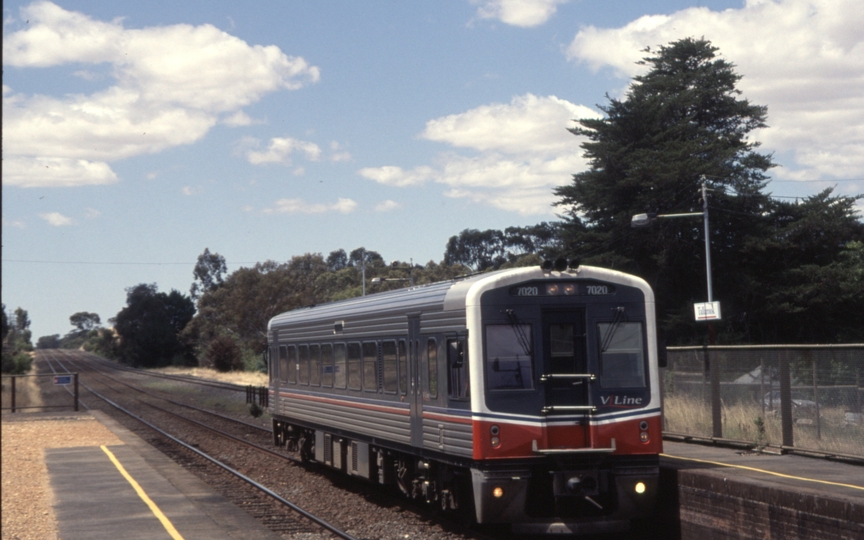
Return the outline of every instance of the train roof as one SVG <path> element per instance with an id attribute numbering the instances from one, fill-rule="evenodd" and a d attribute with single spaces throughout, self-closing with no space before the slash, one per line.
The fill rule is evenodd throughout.
<path id="1" fill-rule="evenodd" d="M 482 289 L 512 284 L 524 280 L 547 278 L 551 275 L 565 279 L 582 278 L 611 279 L 619 283 L 634 286 L 647 292 L 653 302 L 653 294 L 646 282 L 637 277 L 612 270 L 585 266 L 580 266 L 578 273 L 544 271 L 537 267 L 527 267 L 501 270 L 468 276 L 445 281 L 382 292 L 297 309 L 274 316 L 268 324 L 268 331 L 274 327 L 319 321 L 333 322 L 345 318 L 351 318 L 371 313 L 401 313 L 464 310 L 473 287 L 484 281 Z"/>

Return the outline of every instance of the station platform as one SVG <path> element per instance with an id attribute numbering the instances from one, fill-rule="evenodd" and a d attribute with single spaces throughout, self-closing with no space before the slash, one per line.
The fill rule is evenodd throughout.
<path id="1" fill-rule="evenodd" d="M 777 538 L 864 539 L 864 466 L 792 454 L 785 455 L 749 452 L 715 445 L 674 442 L 666 440 L 661 458 L 661 500 L 672 504 L 664 504 L 662 510 L 669 538 L 696 538 L 703 540 L 714 538 Z"/>
<path id="2" fill-rule="evenodd" d="M 64 540 L 133 538 L 140 539 L 241 539 L 274 540 L 281 537 L 271 531 L 136 435 L 103 413 L 93 411 L 85 414 L 93 416 L 116 436 L 123 444 L 45 449 L 45 457 L 53 499 L 53 507 L 59 528 L 58 536 Z M 25 414 L 14 420 L 23 421 Z"/>

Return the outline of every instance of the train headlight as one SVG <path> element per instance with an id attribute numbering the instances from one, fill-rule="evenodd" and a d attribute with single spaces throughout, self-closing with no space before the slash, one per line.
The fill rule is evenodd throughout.
<path id="1" fill-rule="evenodd" d="M 492 437 L 490 441 L 491 445 L 491 446 L 496 447 L 500 446 L 500 439 L 497 437 Z"/>
<path id="2" fill-rule="evenodd" d="M 560 294 L 560 288 L 558 284 L 548 284 L 546 288 L 547 294 L 548 295 L 552 296 Z"/>
<path id="3" fill-rule="evenodd" d="M 649 440 L 649 436 L 647 432 L 641 432 L 640 435 L 640 441 L 643 443 L 647 443 Z"/>
<path id="4" fill-rule="evenodd" d="M 637 494 L 641 494 L 645 493 L 646 489 L 646 487 L 645 483 L 641 482 L 637 482 L 634 488 Z"/>
<path id="5" fill-rule="evenodd" d="M 493 498 L 494 497 L 499 499 L 504 496 L 504 491 L 502 487 L 494 487 L 492 491 Z"/>
<path id="6" fill-rule="evenodd" d="M 574 295 L 576 291 L 576 288 L 574 284 L 565 284 L 563 289 L 565 295 Z"/>

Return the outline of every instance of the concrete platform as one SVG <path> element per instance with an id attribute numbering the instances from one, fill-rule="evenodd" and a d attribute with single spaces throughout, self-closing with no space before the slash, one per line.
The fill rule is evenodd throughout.
<path id="1" fill-rule="evenodd" d="M 274 540 L 280 537 L 214 491 L 201 481 L 109 417 L 95 410 L 93 415 L 125 444 L 105 447 L 113 455 L 114 459 L 100 447 L 59 448 L 46 450 L 46 458 L 59 528 L 59 536 L 65 540 L 78 539 L 114 539 L 121 538 L 154 539 L 180 538 L 191 539 L 247 539 Z M 127 472 L 126 476 L 118 469 L 117 462 Z M 148 507 L 145 497 L 153 503 Z M 139 486 L 138 492 L 132 482 Z"/>
<path id="2" fill-rule="evenodd" d="M 664 441 L 664 455 L 661 459 L 661 495 L 666 533 L 671 538 L 709 540 L 715 538 L 775 538 L 864 539 L 864 466 L 855 465 L 796 455 L 769 455 L 752 453 L 716 446 Z"/>

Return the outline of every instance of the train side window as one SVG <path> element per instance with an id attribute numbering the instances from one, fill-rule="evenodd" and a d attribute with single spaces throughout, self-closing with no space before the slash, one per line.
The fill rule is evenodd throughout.
<path id="1" fill-rule="evenodd" d="M 397 394 L 398 384 L 397 346 L 395 341 L 383 341 L 382 346 L 383 387 L 385 393 Z"/>
<path id="2" fill-rule="evenodd" d="M 646 386 L 643 344 L 642 323 L 638 322 L 598 323 L 598 334 L 600 346 L 600 383 L 602 388 L 630 388 Z"/>
<path id="3" fill-rule="evenodd" d="M 437 398 L 438 392 L 438 351 L 437 342 L 433 337 L 427 340 L 427 354 L 424 356 L 427 363 L 427 375 L 424 386 L 424 397 Z"/>
<path id="4" fill-rule="evenodd" d="M 330 344 L 321 344 L 321 385 L 325 387 L 332 387 L 334 383 L 334 379 L 333 346 Z"/>
<path id="5" fill-rule="evenodd" d="M 348 388 L 352 390 L 361 390 L 361 344 L 356 342 L 352 343 L 348 343 L 348 370 L 347 374 L 348 384 Z"/>
<path id="6" fill-rule="evenodd" d="M 408 387 L 408 371 L 406 349 L 406 344 L 405 340 L 400 340 L 398 343 L 398 358 L 399 380 L 399 391 L 401 395 L 406 395 Z"/>
<path id="7" fill-rule="evenodd" d="M 279 357 L 278 361 L 280 366 L 277 371 L 279 372 L 281 382 L 285 383 L 287 382 L 288 364 L 287 350 L 286 346 L 279 346 Z"/>
<path id="8" fill-rule="evenodd" d="M 276 361 L 278 352 L 278 348 L 274 346 L 268 348 L 267 364 L 268 370 L 268 377 L 271 384 L 277 381 L 277 367 L 278 363 Z"/>
<path id="9" fill-rule="evenodd" d="M 364 342 L 362 346 L 363 348 L 363 386 L 366 391 L 373 392 L 378 392 L 378 347 L 377 342 Z"/>
<path id="10" fill-rule="evenodd" d="M 315 344 L 310 346 L 310 385 L 316 386 L 320 386 L 320 377 L 321 373 L 320 366 L 320 349 L 319 345 Z"/>
<path id="11" fill-rule="evenodd" d="M 308 385 L 309 383 L 309 349 L 307 345 L 299 345 L 298 364 L 298 383 Z"/>
<path id="12" fill-rule="evenodd" d="M 297 365 L 297 356 L 296 347 L 290 345 L 287 350 L 287 362 L 285 378 L 286 381 L 293 384 L 296 383 Z"/>
<path id="13" fill-rule="evenodd" d="M 334 388 L 342 389 L 346 388 L 347 360 L 347 356 L 346 345 L 343 343 L 336 343 L 334 346 Z"/>
<path id="14" fill-rule="evenodd" d="M 466 341 L 464 337 L 457 339 L 448 339 L 447 344 L 448 376 L 448 394 L 451 399 L 461 400 L 469 398 L 469 374 Z"/>
<path id="15" fill-rule="evenodd" d="M 504 324 L 502 325 L 487 325 L 486 330 L 486 369 L 487 385 L 489 390 L 524 390 L 533 388 L 533 360 L 532 327 L 527 324 Z"/>

